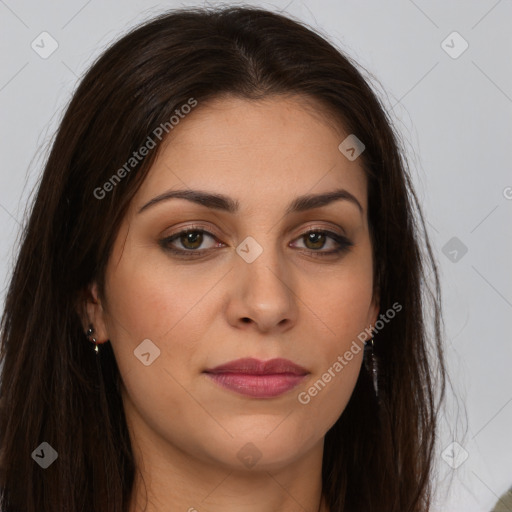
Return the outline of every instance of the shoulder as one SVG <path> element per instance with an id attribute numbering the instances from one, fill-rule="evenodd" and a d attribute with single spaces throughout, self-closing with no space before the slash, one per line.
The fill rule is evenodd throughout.
<path id="1" fill-rule="evenodd" d="M 495 505 L 491 512 L 508 512 L 512 510 L 512 486 L 506 493 L 501 496 Z"/>

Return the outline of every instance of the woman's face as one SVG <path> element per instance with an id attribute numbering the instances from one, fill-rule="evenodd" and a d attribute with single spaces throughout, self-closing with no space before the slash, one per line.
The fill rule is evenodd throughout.
<path id="1" fill-rule="evenodd" d="M 321 445 L 324 435 L 342 414 L 356 383 L 363 356 L 361 333 L 377 320 L 378 304 L 372 301 L 372 253 L 367 220 L 366 181 L 359 158 L 349 161 L 337 147 L 350 134 L 335 130 L 332 124 L 322 120 L 322 111 L 305 108 L 300 98 L 274 98 L 259 102 L 227 98 L 196 107 L 173 131 L 135 198 L 119 232 L 106 271 L 104 297 L 88 307 L 99 341 L 110 339 L 122 378 L 123 399 L 128 423 L 141 446 L 151 446 L 166 454 L 176 453 L 229 468 L 243 469 L 257 463 L 262 470 L 289 464 Z M 269 368 L 270 375 L 249 375 L 242 370 L 212 374 L 205 371 L 244 357 L 264 361 L 283 357 L 304 369 L 295 373 L 284 367 Z M 146 204 L 168 192 L 177 190 L 222 195 L 223 199 L 195 201 L 173 197 Z M 347 191 L 344 197 L 318 203 L 304 198 L 340 191 Z M 174 236 L 186 229 L 191 231 L 188 235 Z"/>

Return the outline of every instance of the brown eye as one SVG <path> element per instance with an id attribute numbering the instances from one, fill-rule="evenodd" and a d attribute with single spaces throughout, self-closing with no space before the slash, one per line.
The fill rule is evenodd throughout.
<path id="1" fill-rule="evenodd" d="M 158 241 L 163 249 L 175 255 L 191 258 L 200 257 L 211 249 L 223 247 L 223 243 L 218 241 L 216 237 L 211 233 L 201 228 L 193 226 Z M 303 241 L 304 245 L 302 249 L 314 256 L 332 256 L 346 252 L 354 244 L 349 240 L 343 236 L 333 232 L 319 229 L 313 229 L 302 234 L 297 240 Z M 214 243 L 209 246 L 205 247 L 204 246 L 208 238 L 212 239 Z M 331 250 L 322 250 L 329 243 L 331 244 Z"/>
<path id="2" fill-rule="evenodd" d="M 204 246 L 208 238 L 215 242 L 217 237 L 202 228 L 190 227 L 159 241 L 159 242 L 163 249 L 172 253 L 173 254 L 193 257 L 202 255 L 203 253 L 216 246 L 219 247 L 220 241 L 217 245 L 210 243 L 210 247 Z"/>
<path id="3" fill-rule="evenodd" d="M 192 232 L 185 232 L 179 235 L 179 240 L 182 244 L 184 248 L 191 249 L 198 249 L 203 242 L 203 234 L 197 230 Z"/>
<path id="4" fill-rule="evenodd" d="M 303 236 L 306 242 L 305 244 L 308 249 L 312 249 L 317 250 L 323 248 L 327 238 L 323 232 L 309 232 Z"/>
<path id="5" fill-rule="evenodd" d="M 345 237 L 336 233 L 329 231 L 317 229 L 312 229 L 301 235 L 298 240 L 303 240 L 306 251 L 316 256 L 330 256 L 346 252 L 349 248 L 353 246 L 353 243 Z M 330 240 L 331 246 L 331 250 L 322 250 Z"/>

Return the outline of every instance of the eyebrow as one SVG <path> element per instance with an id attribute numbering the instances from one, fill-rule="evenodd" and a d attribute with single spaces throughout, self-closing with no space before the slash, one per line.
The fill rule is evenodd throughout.
<path id="1" fill-rule="evenodd" d="M 171 190 L 155 197 L 139 209 L 138 214 L 157 204 L 175 198 L 184 199 L 212 209 L 224 211 L 234 214 L 240 211 L 240 205 L 238 201 L 222 194 L 212 193 L 199 190 L 192 190 Z M 345 189 L 340 188 L 330 192 L 319 194 L 308 194 L 297 197 L 291 202 L 286 211 L 285 215 L 296 212 L 301 212 L 312 209 L 322 207 L 339 200 L 345 200 L 357 206 L 361 214 L 363 214 L 363 209 L 357 198 Z"/>

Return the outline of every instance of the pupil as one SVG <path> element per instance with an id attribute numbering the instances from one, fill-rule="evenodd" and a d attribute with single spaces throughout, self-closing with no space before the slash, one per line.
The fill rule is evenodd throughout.
<path id="1" fill-rule="evenodd" d="M 308 237 L 309 241 L 313 243 L 314 244 L 318 244 L 320 241 L 320 245 L 324 245 L 322 243 L 322 237 L 325 236 L 321 233 L 309 233 Z"/>
<path id="2" fill-rule="evenodd" d="M 197 245 L 198 244 L 198 240 L 197 240 L 199 237 L 199 244 L 200 246 L 201 238 L 201 234 L 197 232 L 193 232 L 185 234 L 185 240 L 187 244 Z"/>

